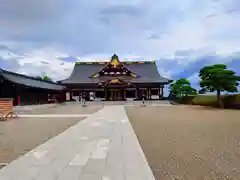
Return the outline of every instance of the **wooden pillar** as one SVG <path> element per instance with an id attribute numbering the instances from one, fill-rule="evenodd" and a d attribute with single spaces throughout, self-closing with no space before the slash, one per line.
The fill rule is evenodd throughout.
<path id="1" fill-rule="evenodd" d="M 107 88 L 104 89 L 105 93 L 105 100 L 107 100 Z"/>
<path id="2" fill-rule="evenodd" d="M 113 91 L 110 91 L 110 100 L 113 100 Z"/>
<path id="3" fill-rule="evenodd" d="M 19 105 L 17 104 L 18 102 L 17 103 L 18 97 L 18 88 L 16 84 L 14 84 L 13 87 L 13 102 L 14 104 L 12 105 Z"/>
<path id="4" fill-rule="evenodd" d="M 124 92 L 123 91 L 124 95 L 124 100 L 126 100 L 126 90 L 123 90 Z"/>
<path id="5" fill-rule="evenodd" d="M 116 100 L 119 100 L 120 95 L 119 97 L 119 91 L 116 91 Z"/>
<path id="6" fill-rule="evenodd" d="M 137 97 L 139 101 L 141 98 L 141 92 L 139 88 L 137 88 Z"/>
<path id="7" fill-rule="evenodd" d="M 21 93 L 20 88 L 17 84 L 16 86 L 16 104 L 14 105 L 20 105 L 21 101 L 21 96 L 20 98 Z"/>
<path id="8" fill-rule="evenodd" d="M 148 100 L 148 89 L 147 87 L 146 94 L 146 100 Z"/>
<path id="9" fill-rule="evenodd" d="M 150 88 L 147 88 L 147 98 L 149 101 L 150 97 Z"/>
<path id="10" fill-rule="evenodd" d="M 40 104 L 39 99 L 39 95 L 41 92 L 39 94 L 39 90 L 37 88 L 36 90 L 35 88 L 34 93 L 35 99 L 34 97 L 35 104 Z M 47 100 L 47 101 L 43 103 L 49 103 L 48 98 L 48 93 L 46 93 L 47 98 L 46 96 Z M 44 95 L 46 91 L 47 90 L 44 90 Z M 41 90 L 40 89 L 40 91 L 41 91 Z M 52 96 L 52 93 L 51 94 Z"/>
<path id="11" fill-rule="evenodd" d="M 135 93 L 135 97 L 137 101 L 139 98 L 139 90 L 136 86 Z"/>
<path id="12" fill-rule="evenodd" d="M 161 99 L 161 92 L 159 87 L 158 90 L 159 99 Z"/>
<path id="13" fill-rule="evenodd" d="M 161 93 L 162 99 L 164 94 L 163 90 L 164 86 L 162 86 L 161 89 Z"/>
<path id="14" fill-rule="evenodd" d="M 148 96 L 149 92 L 148 93 L 148 89 L 147 87 L 146 96 L 146 100 L 148 100 Z"/>
<path id="15" fill-rule="evenodd" d="M 152 99 L 151 88 L 149 88 L 149 99 L 151 100 Z"/>
<path id="16" fill-rule="evenodd" d="M 163 97 L 163 87 L 165 86 L 160 86 L 160 88 L 158 90 L 159 95 L 159 99 L 162 99 Z"/>

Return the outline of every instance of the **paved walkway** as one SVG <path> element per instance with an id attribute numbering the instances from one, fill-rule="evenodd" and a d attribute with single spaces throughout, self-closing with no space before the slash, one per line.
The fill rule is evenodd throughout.
<path id="1" fill-rule="evenodd" d="M 64 132 L 28 153 L 0 170 L 0 180 L 72 180 L 154 180 L 153 174 L 149 167 L 145 157 L 141 149 L 130 123 L 127 117 L 123 106 L 106 106 L 106 107 L 90 116 L 76 125 L 68 129 Z"/>

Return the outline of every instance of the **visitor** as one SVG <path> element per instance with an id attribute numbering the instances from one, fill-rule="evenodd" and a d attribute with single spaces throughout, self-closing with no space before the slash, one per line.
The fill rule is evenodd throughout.
<path id="1" fill-rule="evenodd" d="M 145 93 L 143 91 L 142 96 L 142 103 L 145 104 Z"/>
<path id="2" fill-rule="evenodd" d="M 82 95 L 82 100 L 84 106 L 86 103 L 86 93 L 84 91 Z"/>

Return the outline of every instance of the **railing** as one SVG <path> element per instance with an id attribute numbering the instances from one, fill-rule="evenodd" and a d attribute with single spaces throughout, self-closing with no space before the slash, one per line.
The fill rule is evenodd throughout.
<path id="1" fill-rule="evenodd" d="M 17 116 L 13 111 L 13 99 L 11 98 L 0 98 L 0 120 L 5 120 L 10 118 L 17 117 Z"/>

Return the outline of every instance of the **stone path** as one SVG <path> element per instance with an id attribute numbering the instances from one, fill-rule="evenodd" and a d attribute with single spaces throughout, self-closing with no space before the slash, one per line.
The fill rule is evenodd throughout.
<path id="1" fill-rule="evenodd" d="M 154 180 L 152 172 L 141 149 L 134 132 L 128 119 L 123 106 L 108 106 L 88 117 L 83 121 L 72 127 L 23 156 L 0 170 L 0 180 L 84 180 Z"/>

